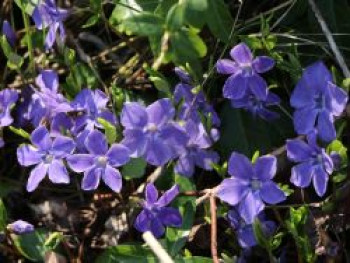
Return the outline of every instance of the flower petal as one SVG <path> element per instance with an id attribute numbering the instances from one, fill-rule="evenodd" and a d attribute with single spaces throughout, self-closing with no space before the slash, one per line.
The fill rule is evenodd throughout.
<path id="1" fill-rule="evenodd" d="M 146 135 L 142 130 L 138 130 L 136 129 L 134 130 L 128 129 L 123 131 L 124 139 L 120 143 L 124 145 L 129 149 L 130 153 L 130 157 L 137 158 L 144 155 L 146 148 L 147 144 Z"/>
<path id="2" fill-rule="evenodd" d="M 31 145 L 26 144 L 21 146 L 17 149 L 17 158 L 19 163 L 23 166 L 29 166 L 40 163 L 42 160 L 42 156 L 44 156 L 40 153 L 39 153 L 37 149 Z"/>
<path id="3" fill-rule="evenodd" d="M 228 165 L 228 173 L 232 176 L 237 177 L 244 180 L 248 180 L 248 179 L 253 177 L 254 176 L 254 172 L 253 167 L 249 159 L 244 155 L 237 153 L 233 152 L 229 160 Z"/>
<path id="4" fill-rule="evenodd" d="M 256 74 L 255 74 L 252 76 L 247 78 L 247 85 L 250 90 L 258 99 L 262 100 L 266 100 L 268 93 L 267 84 L 265 80 L 260 76 Z"/>
<path id="5" fill-rule="evenodd" d="M 258 73 L 264 73 L 270 70 L 274 67 L 275 63 L 274 59 L 271 58 L 267 56 L 258 56 L 260 57 L 256 57 L 253 62 L 253 66 L 254 70 Z"/>
<path id="6" fill-rule="evenodd" d="M 124 104 L 121 115 L 121 124 L 126 128 L 131 128 L 129 129 L 137 128 L 135 127 L 140 128 L 144 127 L 147 123 L 147 113 L 145 107 L 141 106 L 139 103 L 133 102 L 128 102 Z"/>
<path id="7" fill-rule="evenodd" d="M 109 165 L 108 164 L 105 169 L 104 173 L 102 173 L 102 178 L 106 185 L 110 187 L 113 191 L 119 193 L 122 187 L 122 178 L 120 172 L 115 168 Z"/>
<path id="8" fill-rule="evenodd" d="M 274 182 L 271 181 L 263 183 L 262 187 L 260 190 L 260 196 L 264 202 L 268 203 L 269 204 L 276 204 L 282 202 L 286 200 L 286 197 L 284 193 Z"/>
<path id="9" fill-rule="evenodd" d="M 332 83 L 328 83 L 328 87 L 330 91 L 331 96 L 331 100 L 332 114 L 335 116 L 340 116 L 343 111 L 344 111 L 346 104 L 348 100 L 348 96 L 347 94 L 342 88 L 338 87 Z"/>
<path id="10" fill-rule="evenodd" d="M 38 128 L 33 131 L 31 135 L 31 139 L 32 143 L 40 149 L 46 151 L 50 149 L 52 144 L 52 139 L 51 141 L 50 135 L 47 129 L 43 126 L 39 126 Z"/>
<path id="11" fill-rule="evenodd" d="M 105 155 L 108 149 L 108 146 L 106 138 L 104 134 L 97 130 L 95 130 L 90 133 L 89 134 L 86 139 L 85 144 L 86 147 L 90 154 L 91 153 L 97 155 Z"/>
<path id="12" fill-rule="evenodd" d="M 322 167 L 321 165 L 317 166 L 316 166 L 313 172 L 313 183 L 315 190 L 318 195 L 318 196 L 322 197 L 325 193 L 327 189 L 327 186 L 329 178 L 328 174 L 325 171 Z"/>
<path id="13" fill-rule="evenodd" d="M 59 84 L 58 77 L 57 73 L 53 70 L 42 70 L 35 80 L 35 84 L 43 91 L 46 89 L 48 89 L 57 93 Z"/>
<path id="14" fill-rule="evenodd" d="M 55 43 L 57 30 L 59 26 L 59 23 L 55 22 L 49 26 L 49 30 L 45 39 L 45 49 L 47 50 L 51 48 L 54 44 Z"/>
<path id="15" fill-rule="evenodd" d="M 277 168 L 277 161 L 275 156 L 270 155 L 266 155 L 257 159 L 254 165 L 255 175 L 260 179 L 263 181 L 272 179 L 275 176 Z"/>
<path id="16" fill-rule="evenodd" d="M 151 204 L 155 203 L 158 199 L 158 191 L 154 185 L 153 183 L 149 183 L 146 185 L 145 192 L 145 198 L 147 202 L 147 203 Z"/>
<path id="17" fill-rule="evenodd" d="M 221 59 L 217 61 L 216 66 L 217 72 L 221 74 L 235 74 L 239 69 L 236 63 L 233 61 L 229 59 Z"/>
<path id="18" fill-rule="evenodd" d="M 145 232 L 150 230 L 151 221 L 153 220 L 152 214 L 147 210 L 143 209 L 141 212 L 137 217 L 134 223 L 134 227 L 139 231 L 141 232 Z"/>
<path id="19" fill-rule="evenodd" d="M 187 155 L 180 156 L 175 166 L 175 172 L 183 176 L 189 177 L 193 175 L 195 168 L 195 166 L 193 158 L 190 154 L 185 154 Z"/>
<path id="20" fill-rule="evenodd" d="M 75 154 L 68 157 L 67 156 L 67 161 L 70 168 L 75 172 L 79 173 L 84 172 L 91 169 L 93 167 L 94 163 L 94 156 L 89 154 Z"/>
<path id="21" fill-rule="evenodd" d="M 84 173 L 84 176 L 82 180 L 82 189 L 87 191 L 91 190 L 95 190 L 98 186 L 101 178 L 101 175 L 103 171 L 101 168 L 92 168 Z"/>
<path id="22" fill-rule="evenodd" d="M 109 165 L 113 166 L 114 167 L 118 167 L 123 165 L 127 163 L 130 159 L 130 154 L 129 149 L 125 146 L 121 144 L 113 144 L 109 150 L 108 151 L 106 155 L 107 156 Z"/>
<path id="23" fill-rule="evenodd" d="M 165 99 L 161 99 L 153 103 L 146 108 L 146 110 L 148 118 L 148 123 L 151 123 L 156 125 L 159 126 L 163 125 L 173 118 L 175 114 L 175 110 L 172 104 L 170 99 L 166 98 Z"/>
<path id="24" fill-rule="evenodd" d="M 162 207 L 158 213 L 158 217 L 162 224 L 166 226 L 179 227 L 181 227 L 182 223 L 182 217 L 180 213 L 177 209 L 170 207 Z"/>
<path id="25" fill-rule="evenodd" d="M 231 205 L 236 205 L 248 194 L 249 190 L 249 183 L 244 181 L 243 180 L 232 177 L 228 179 L 224 179 L 223 181 L 219 186 L 217 193 L 218 198 L 227 203 Z"/>
<path id="26" fill-rule="evenodd" d="M 164 140 L 154 137 L 150 137 L 146 147 L 145 154 L 145 160 L 149 163 L 156 166 L 161 166 L 167 163 L 173 156 L 173 152 L 169 145 L 166 144 Z"/>
<path id="27" fill-rule="evenodd" d="M 70 154 L 74 151 L 75 147 L 75 142 L 71 138 L 63 136 L 59 136 L 54 139 L 51 152 L 54 156 L 63 158 Z"/>
<path id="28" fill-rule="evenodd" d="M 195 156 L 195 164 L 201 168 L 206 170 L 211 171 L 213 168 L 212 164 L 218 163 L 218 162 L 220 158 L 218 154 L 219 153 L 217 153 L 213 151 L 201 150 L 197 150 Z"/>
<path id="29" fill-rule="evenodd" d="M 293 117 L 294 127 L 297 133 L 300 134 L 307 134 L 312 131 L 315 125 L 316 119 L 318 112 L 316 109 L 308 108 L 302 108 L 304 109 L 296 110 L 294 113 Z"/>
<path id="30" fill-rule="evenodd" d="M 253 223 L 256 216 L 264 209 L 265 205 L 262 201 L 259 195 L 258 191 L 253 192 L 249 191 L 241 201 L 238 208 L 239 213 L 243 219 L 244 219 L 247 224 L 251 224 Z"/>
<path id="31" fill-rule="evenodd" d="M 26 187 L 28 192 L 32 192 L 33 191 L 38 187 L 39 183 L 43 180 L 46 175 L 48 167 L 47 165 L 43 163 L 39 163 L 31 172 L 29 178 L 28 177 L 27 187 Z"/>
<path id="32" fill-rule="evenodd" d="M 230 99 L 234 99 L 236 100 L 241 98 L 245 95 L 248 88 L 248 78 L 243 77 L 241 73 L 236 73 L 228 78 L 225 82 L 223 89 L 223 97 Z"/>
<path id="33" fill-rule="evenodd" d="M 302 162 L 308 160 L 312 158 L 313 150 L 308 144 L 303 141 L 299 139 L 296 139 L 292 140 L 287 140 L 286 146 L 287 152 L 287 157 L 291 160 L 295 162 Z"/>
<path id="34" fill-rule="evenodd" d="M 319 115 L 318 119 L 317 128 L 320 139 L 326 142 L 330 142 L 336 138 L 336 131 L 333 123 L 334 121 L 333 116 L 329 113 L 325 111 L 322 111 Z"/>
<path id="35" fill-rule="evenodd" d="M 294 185 L 299 187 L 304 188 L 310 185 L 312 177 L 313 169 L 312 162 L 304 162 L 292 167 L 290 180 Z"/>
<path id="36" fill-rule="evenodd" d="M 240 43 L 233 48 L 231 49 L 230 54 L 233 59 L 238 63 L 240 64 L 244 64 L 251 63 L 253 59 L 253 56 L 249 47 L 244 43 Z"/>
<path id="37" fill-rule="evenodd" d="M 157 218 L 153 218 L 152 222 L 151 220 L 150 230 L 155 237 L 158 238 L 162 236 L 164 234 L 165 230 L 164 226 L 163 225 L 159 219 Z"/>
<path id="38" fill-rule="evenodd" d="M 67 184 L 71 181 L 70 180 L 67 170 L 62 161 L 63 160 L 53 160 L 51 164 L 49 166 L 48 171 L 49 179 L 54 183 L 58 183 Z"/>
<path id="39" fill-rule="evenodd" d="M 172 202 L 179 193 L 180 190 L 178 185 L 174 185 L 173 187 L 168 190 L 160 197 L 156 203 L 157 206 L 162 207 L 166 206 Z"/>

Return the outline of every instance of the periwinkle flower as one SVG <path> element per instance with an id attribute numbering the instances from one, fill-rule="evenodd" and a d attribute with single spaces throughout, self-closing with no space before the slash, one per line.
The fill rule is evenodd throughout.
<path id="1" fill-rule="evenodd" d="M 216 152 L 208 150 L 208 149 L 213 143 L 211 139 L 207 133 L 202 123 L 196 123 L 192 121 L 188 121 L 185 125 L 185 129 L 189 138 L 186 147 L 182 152 L 175 166 L 175 172 L 188 177 L 192 176 L 195 170 L 195 166 L 199 167 L 206 170 L 212 170 L 212 164 L 218 162 L 219 156 Z"/>
<path id="2" fill-rule="evenodd" d="M 47 50 L 52 47 L 56 39 L 56 34 L 59 29 L 59 35 L 62 42 L 64 41 L 65 37 L 65 31 L 64 27 L 63 22 L 68 16 L 68 11 L 57 7 L 55 1 L 56 0 L 41 0 L 34 10 L 32 15 L 35 25 L 37 29 L 42 30 L 48 26 L 49 30 L 45 40 L 45 46 Z"/>
<path id="3" fill-rule="evenodd" d="M 135 221 L 134 226 L 138 231 L 142 232 L 151 231 L 154 236 L 158 238 L 164 234 L 166 226 L 176 227 L 180 227 L 182 224 L 182 218 L 177 208 L 167 207 L 179 193 L 179 187 L 177 184 L 168 190 L 158 199 L 158 192 L 153 183 L 149 183 L 146 187 L 145 192 L 145 201 L 142 203 L 143 209 L 137 217 Z"/>
<path id="4" fill-rule="evenodd" d="M 225 82 L 223 90 L 223 97 L 230 99 L 241 99 L 249 91 L 253 93 L 258 99 L 265 99 L 267 95 L 267 84 L 263 78 L 259 74 L 267 72 L 276 64 L 272 58 L 265 56 L 259 56 L 254 59 L 251 51 L 245 43 L 240 43 L 231 49 L 230 54 L 233 60 L 227 59 L 221 59 L 217 61 L 216 68 L 218 73 L 231 75 Z"/>
<path id="5" fill-rule="evenodd" d="M 288 140 L 286 145 L 288 158 L 292 161 L 298 163 L 298 164 L 293 167 L 291 171 L 291 178 L 290 180 L 295 186 L 303 188 L 309 186 L 312 180 L 316 192 L 320 197 L 324 195 L 327 189 L 328 179 L 329 181 L 329 175 L 333 172 L 334 166 L 332 158 L 326 153 L 325 149 L 318 146 L 316 139 L 317 135 L 313 132 L 307 135 L 307 143 L 300 139 Z"/>
<path id="6" fill-rule="evenodd" d="M 17 101 L 18 99 L 18 95 L 17 91 L 10 89 L 5 89 L 1 91 L 0 92 L 0 127 L 3 127 L 11 125 L 13 121 L 13 119 L 11 115 L 11 109 Z"/>
<path id="7" fill-rule="evenodd" d="M 257 243 L 254 232 L 252 223 L 246 223 L 244 219 L 240 216 L 236 209 L 232 209 L 228 212 L 227 217 L 233 229 L 234 229 L 239 243 L 242 248 L 245 249 L 255 246 Z M 265 214 L 262 212 L 256 217 L 260 222 L 262 229 L 266 238 L 272 235 L 276 228 L 276 224 L 273 221 L 267 220 Z"/>
<path id="8" fill-rule="evenodd" d="M 291 105 L 295 108 L 294 116 L 293 117 L 295 130 L 299 134 L 308 134 L 316 127 L 319 136 L 323 141 L 328 142 L 336 138 L 336 133 L 334 125 L 334 118 L 341 115 L 345 107 L 348 100 L 347 93 L 342 89 L 338 87 L 333 83 L 333 79 L 331 73 L 321 61 L 319 61 L 309 66 L 305 69 L 301 78 L 297 84 L 294 90 L 290 100 Z"/>
<path id="9" fill-rule="evenodd" d="M 248 91 L 241 99 L 233 100 L 231 100 L 231 104 L 233 108 L 242 108 L 248 111 L 254 115 L 252 116 L 258 116 L 263 119 L 269 121 L 276 120 L 279 116 L 279 114 L 268 109 L 268 107 L 276 105 L 279 105 L 280 101 L 280 98 L 275 94 L 269 91 L 268 92 L 267 97 L 262 99 L 255 96 L 252 92 Z"/>
<path id="10" fill-rule="evenodd" d="M 7 20 L 4 20 L 3 24 L 2 25 L 2 33 L 6 38 L 7 42 L 13 47 L 15 46 L 17 37 L 16 38 L 16 34 L 10 24 Z"/>
<path id="11" fill-rule="evenodd" d="M 8 225 L 7 224 L 7 229 L 12 232 L 18 235 L 20 235 L 30 233 L 34 231 L 34 226 L 26 221 L 22 220 L 18 220 L 14 222 Z"/>
<path id="12" fill-rule="evenodd" d="M 114 125 L 116 125 L 117 121 L 115 115 L 111 111 L 107 109 L 108 97 L 106 94 L 99 90 L 92 90 L 88 88 L 81 90 L 72 103 L 72 105 L 76 111 L 81 111 L 84 113 L 76 119 L 75 127 L 76 131 L 80 131 L 84 129 L 91 131 L 95 128 L 103 128 L 103 126 L 99 123 L 98 119 L 100 118 L 104 119 Z"/>
<path id="13" fill-rule="evenodd" d="M 35 83 L 40 89 L 38 92 L 36 89 L 32 96 L 32 101 L 28 108 L 28 116 L 32 121 L 33 125 L 38 126 L 41 121 L 45 119 L 51 121 L 53 117 L 57 114 L 61 112 L 69 112 L 73 110 L 66 98 L 58 92 L 59 82 L 58 76 L 55 71 L 51 70 L 44 70 L 35 78 Z"/>
<path id="14" fill-rule="evenodd" d="M 18 94 L 15 90 L 9 89 L 3 89 L 5 90 L 0 91 L 0 128 L 3 127 L 11 125 L 13 123 L 13 119 L 11 115 L 11 111 L 12 107 L 16 102 L 18 99 Z M 4 146 L 4 142 L 2 137 L 0 137 L 0 148 Z"/>
<path id="15" fill-rule="evenodd" d="M 125 103 L 121 115 L 121 123 L 125 129 L 123 132 L 124 136 L 122 143 L 130 149 L 132 158 L 143 157 L 148 163 L 159 166 L 165 164 L 171 159 L 176 157 L 186 145 L 188 138 L 183 128 L 174 122 L 175 110 L 169 99 L 161 99 L 146 107 L 144 107 L 135 102 Z"/>
<path id="16" fill-rule="evenodd" d="M 93 190 L 97 188 L 100 182 L 101 178 L 107 186 L 116 192 L 120 192 L 122 185 L 122 177 L 119 171 L 116 167 L 119 167 L 125 164 L 129 161 L 129 150 L 124 146 L 120 144 L 113 144 L 108 150 L 108 145 L 105 136 L 98 130 L 91 131 L 84 142 L 88 153 L 70 155 L 67 159 L 68 164 L 72 170 L 78 173 L 84 172 L 84 176 L 82 182 L 82 189 L 87 190 Z"/>
<path id="17" fill-rule="evenodd" d="M 226 179 L 220 184 L 216 195 L 223 201 L 233 206 L 238 205 L 238 211 L 241 217 L 249 224 L 253 222 L 255 217 L 264 209 L 265 203 L 270 204 L 278 204 L 286 199 L 284 192 L 271 180 L 275 176 L 277 163 L 275 156 L 263 156 L 258 158 L 253 165 L 246 156 L 236 153 L 232 153 L 228 163 L 228 172 L 231 176 L 231 178 Z"/>
<path id="18" fill-rule="evenodd" d="M 49 131 L 44 126 L 40 126 L 32 132 L 31 137 L 32 145 L 24 144 L 17 149 L 17 156 L 19 163 L 23 166 L 30 166 L 35 165 L 34 169 L 31 172 L 27 184 L 27 192 L 33 192 L 48 173 L 49 180 L 54 183 L 59 183 L 68 184 L 70 180 L 68 173 L 63 160 L 73 152 L 75 147 L 74 141 L 70 138 L 62 136 L 56 137 L 53 141 L 50 137 Z"/>

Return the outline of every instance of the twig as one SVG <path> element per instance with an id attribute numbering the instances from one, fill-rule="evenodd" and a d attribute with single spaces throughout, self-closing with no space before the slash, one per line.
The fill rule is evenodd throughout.
<path id="1" fill-rule="evenodd" d="M 350 78 L 350 71 L 346 64 L 344 59 L 341 53 L 336 44 L 332 34 L 329 29 L 321 13 L 314 0 L 308 0 L 309 5 L 310 5 L 325 36 L 328 42 L 331 49 L 335 56 L 335 58 L 343 73 L 346 78 Z"/>
<path id="2" fill-rule="evenodd" d="M 147 231 L 143 233 L 142 237 L 146 243 L 151 249 L 153 252 L 159 259 L 161 263 L 174 263 L 174 262 L 169 255 L 161 245 L 150 231 Z"/>
<path id="3" fill-rule="evenodd" d="M 137 194 L 141 194 L 144 190 L 146 184 L 148 183 L 152 183 L 156 181 L 163 172 L 164 171 L 164 167 L 162 166 L 158 166 L 151 175 L 147 178 L 146 182 L 142 184 L 137 188 L 136 193 Z"/>
<path id="4" fill-rule="evenodd" d="M 152 67 L 154 70 L 158 70 L 162 63 L 167 51 L 168 51 L 169 45 L 169 39 L 170 35 L 169 32 L 165 32 L 163 36 L 161 44 L 161 48 L 160 53 L 158 57 L 154 62 L 152 66 Z"/>
<path id="5" fill-rule="evenodd" d="M 212 192 L 210 194 L 210 204 L 211 224 L 211 251 L 213 262 L 214 263 L 219 263 L 219 261 L 217 249 L 217 225 L 216 202 L 215 195 L 212 190 Z"/>

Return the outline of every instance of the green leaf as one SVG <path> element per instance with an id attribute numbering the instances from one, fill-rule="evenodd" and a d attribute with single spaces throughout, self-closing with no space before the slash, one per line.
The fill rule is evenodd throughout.
<path id="1" fill-rule="evenodd" d="M 5 35 L 4 35 L 2 36 L 1 37 L 1 42 L 0 42 L 4 55 L 8 58 L 12 52 L 12 49 L 10 45 L 7 40 Z"/>
<path id="2" fill-rule="evenodd" d="M 116 127 L 112 124 L 106 120 L 102 118 L 98 118 L 98 122 L 104 127 L 106 137 L 109 144 L 113 144 L 116 141 L 117 135 Z"/>
<path id="3" fill-rule="evenodd" d="M 207 11 L 205 14 L 206 20 L 209 28 L 213 35 L 218 38 L 222 41 L 224 42 L 228 42 L 233 23 L 233 19 L 231 15 L 230 11 L 228 7 L 223 0 L 207 0 L 208 2 L 208 6 Z"/>
<path id="4" fill-rule="evenodd" d="M 63 234 L 59 232 L 54 232 L 50 234 L 46 240 L 45 239 L 44 246 L 45 246 L 47 250 L 54 250 L 60 243 L 64 238 Z"/>
<path id="5" fill-rule="evenodd" d="M 327 146 L 327 152 L 329 153 L 336 152 L 341 156 L 342 160 L 346 160 L 347 158 L 347 149 L 343 144 L 342 142 L 338 140 L 334 140 L 332 143 Z"/>
<path id="6" fill-rule="evenodd" d="M 179 3 L 174 5 L 170 10 L 167 15 L 166 20 L 166 26 L 169 31 L 175 31 L 180 29 L 184 24 L 185 18 L 185 14 L 186 6 L 184 2 L 179 2 Z"/>
<path id="7" fill-rule="evenodd" d="M 187 258 L 175 259 L 175 263 L 211 263 L 214 261 L 210 258 L 207 258 L 198 256 L 194 256 L 194 257 Z"/>
<path id="8" fill-rule="evenodd" d="M 35 7 L 39 4 L 40 0 L 14 0 L 18 7 L 23 11 L 30 15 L 32 15 L 33 12 Z"/>
<path id="9" fill-rule="evenodd" d="M 43 261 L 44 259 L 45 253 L 50 250 L 45 246 L 45 241 L 48 233 L 44 230 L 42 228 L 31 233 L 20 235 L 13 235 L 13 237 L 14 243 L 18 251 L 25 257 L 30 260 L 35 261 Z"/>
<path id="10" fill-rule="evenodd" d="M 17 70 L 17 69 L 19 70 L 22 66 L 24 61 L 23 57 L 13 52 L 11 52 L 8 57 L 7 65 L 10 69 Z"/>
<path id="11" fill-rule="evenodd" d="M 141 36 L 149 36 L 158 35 L 162 33 L 163 31 L 164 19 L 154 14 L 146 12 L 143 12 L 128 18 L 122 22 L 123 26 L 123 27 L 126 32 L 128 32 Z"/>
<path id="12" fill-rule="evenodd" d="M 7 213 L 6 208 L 2 200 L 0 198 L 0 232 L 1 232 L 5 231 L 7 224 Z"/>
<path id="13" fill-rule="evenodd" d="M 129 180 L 131 179 L 140 178 L 144 176 L 147 163 L 143 158 L 132 158 L 127 164 L 122 167 L 122 175 L 125 179 Z"/>
<path id="14" fill-rule="evenodd" d="M 16 135 L 20 136 L 25 139 L 29 139 L 28 140 L 30 139 L 30 134 L 26 132 L 26 131 L 21 128 L 16 128 L 12 126 L 9 126 L 9 130 L 16 134 Z"/>
<path id="15" fill-rule="evenodd" d="M 150 250 L 146 248 L 141 245 L 120 245 L 106 249 L 97 259 L 94 263 L 132 263 L 136 262 L 141 263 L 157 263 L 158 261 L 154 256 L 154 255 Z"/>
<path id="16" fill-rule="evenodd" d="M 170 35 L 170 51 L 169 51 L 172 55 L 174 61 L 184 65 L 188 62 L 192 62 L 197 59 L 205 56 L 207 52 L 207 48 L 204 42 L 200 37 L 197 32 L 193 29 L 186 29 L 176 32 L 172 32 Z"/>
<path id="17" fill-rule="evenodd" d="M 164 76 L 160 73 L 152 68 L 148 66 L 143 67 L 145 68 L 146 72 L 150 75 L 149 78 L 154 84 L 157 90 L 164 93 L 167 97 L 171 97 L 171 89 L 170 85 Z"/>
<path id="18" fill-rule="evenodd" d="M 100 15 L 98 14 L 94 14 L 96 15 L 91 16 L 82 27 L 82 28 L 86 28 L 90 27 L 94 25 L 99 21 L 100 17 Z"/>

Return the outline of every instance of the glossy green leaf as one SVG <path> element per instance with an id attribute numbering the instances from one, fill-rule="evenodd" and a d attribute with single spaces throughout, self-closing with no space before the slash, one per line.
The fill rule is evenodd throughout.
<path id="1" fill-rule="evenodd" d="M 166 18 L 166 26 L 169 31 L 174 31 L 178 30 L 184 25 L 185 19 L 186 6 L 184 2 L 179 3 L 174 5 L 169 11 Z"/>
<path id="2" fill-rule="evenodd" d="M 164 19 L 154 14 L 145 12 L 143 12 L 128 18 L 127 19 L 123 21 L 123 27 L 125 31 L 134 34 L 141 36 L 145 36 L 158 35 L 162 33 L 164 24 Z"/>
<path id="3" fill-rule="evenodd" d="M 12 126 L 9 126 L 9 130 L 16 134 L 16 135 L 21 136 L 21 137 L 26 139 L 30 139 L 30 134 L 26 132 L 26 131 L 21 128 L 16 128 Z"/>
<path id="4" fill-rule="evenodd" d="M 127 164 L 122 167 L 122 175 L 125 179 L 129 180 L 130 179 L 140 178 L 144 176 L 146 167 L 147 167 L 147 162 L 142 158 L 132 158 Z"/>
<path id="5" fill-rule="evenodd" d="M 46 238 L 48 234 L 45 230 L 40 229 L 31 233 L 20 235 L 14 235 L 13 237 L 14 243 L 18 251 L 26 258 L 32 261 L 43 261 L 45 254 L 45 253 L 50 250 L 46 248 L 45 243 Z"/>
<path id="6" fill-rule="evenodd" d="M 6 229 L 7 223 L 7 213 L 6 208 L 2 200 L 0 198 L 0 232 L 2 232 Z"/>
<path id="7" fill-rule="evenodd" d="M 104 131 L 106 136 L 107 141 L 109 144 L 113 144 L 116 141 L 117 135 L 116 127 L 112 124 L 106 120 L 102 118 L 98 118 L 98 122 L 104 127 Z"/>
<path id="8" fill-rule="evenodd" d="M 218 38 L 222 41 L 224 42 L 228 42 L 229 40 L 230 33 L 232 29 L 233 23 L 233 19 L 230 12 L 228 7 L 224 1 L 222 0 L 207 0 L 208 7 L 206 12 L 205 15 L 208 26 L 214 36 Z"/>

